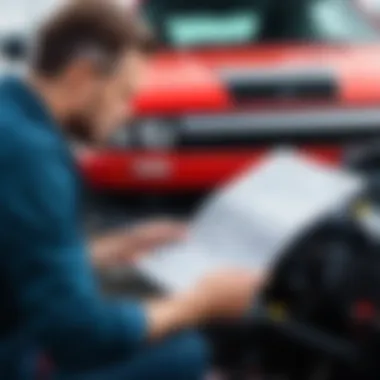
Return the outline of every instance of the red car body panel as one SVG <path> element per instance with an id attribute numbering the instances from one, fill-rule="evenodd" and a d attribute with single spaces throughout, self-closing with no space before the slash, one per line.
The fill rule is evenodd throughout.
<path id="1" fill-rule="evenodd" d="M 365 46 L 335 45 L 328 46 L 316 45 L 270 45 L 245 48 L 223 49 L 187 52 L 162 52 L 154 59 L 141 92 L 135 99 L 134 107 L 137 118 L 151 117 L 155 118 L 197 114 L 206 115 L 229 114 L 238 114 L 247 110 L 251 112 L 261 112 L 265 110 L 273 114 L 286 111 L 295 112 L 299 110 L 308 112 L 314 109 L 352 109 L 377 108 L 380 103 L 380 46 L 372 45 Z M 207 190 L 221 183 L 246 167 L 255 163 L 268 151 L 269 146 L 241 147 L 187 147 L 157 151 L 129 149 L 122 150 L 110 148 L 81 155 L 80 160 L 85 176 L 93 187 L 103 189 L 141 191 L 190 191 Z M 257 100 L 237 104 L 220 78 L 217 73 L 226 69 L 259 71 L 263 70 L 302 70 L 315 68 L 329 71 L 336 82 L 336 93 L 334 99 L 296 100 L 284 97 L 271 100 Z M 306 138 L 296 144 L 300 149 L 335 164 L 340 162 L 344 153 L 344 147 L 340 144 L 318 144 Z"/>
<path id="2" fill-rule="evenodd" d="M 81 162 L 87 179 L 92 187 L 96 189 L 121 190 L 126 190 L 134 192 L 190 192 L 207 191 L 227 181 L 233 176 L 258 163 L 268 153 L 268 149 L 256 149 L 258 150 L 214 151 L 210 152 L 190 151 L 178 153 L 126 152 L 111 151 L 97 152 L 88 152 L 82 155 Z M 300 151 L 314 157 L 324 163 L 336 166 L 341 163 L 343 152 L 339 147 L 318 146 L 320 147 L 301 147 Z"/>
<path id="3" fill-rule="evenodd" d="M 142 92 L 135 100 L 135 110 L 138 115 L 156 115 L 203 111 L 212 112 L 236 109 L 236 106 L 216 74 L 217 70 L 228 68 L 244 70 L 253 70 L 319 68 L 331 70 L 337 81 L 339 96 L 336 103 L 345 106 L 378 104 L 380 99 L 380 46 L 373 45 L 353 47 L 343 45 L 327 47 L 323 46 L 292 46 L 274 45 L 272 46 L 258 46 L 250 49 L 236 48 L 232 50 L 209 51 L 188 53 L 174 54 L 170 52 L 160 54 L 153 63 Z M 261 102 L 253 102 L 246 106 L 263 106 Z M 273 110 L 274 102 L 267 102 L 267 106 Z"/>

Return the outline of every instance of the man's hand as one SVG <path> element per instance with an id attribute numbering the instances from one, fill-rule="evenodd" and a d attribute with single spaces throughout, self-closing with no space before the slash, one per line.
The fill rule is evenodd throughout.
<path id="1" fill-rule="evenodd" d="M 198 299 L 198 304 L 202 315 L 209 320 L 216 318 L 228 319 L 242 316 L 249 308 L 252 304 L 265 279 L 261 274 L 243 270 L 234 270 L 228 269 L 216 272 L 209 275 L 199 282 L 192 292 L 194 297 Z"/>
<path id="2" fill-rule="evenodd" d="M 141 224 L 130 228 L 122 229 L 109 233 L 104 236 L 94 239 L 91 245 L 91 251 L 94 265 L 98 268 L 108 268 L 122 264 L 131 263 L 143 255 L 147 254 L 156 248 L 168 244 L 178 242 L 185 238 L 187 230 L 186 225 L 182 222 L 170 220 L 159 220 Z"/>
<path id="3" fill-rule="evenodd" d="M 137 254 L 141 254 L 148 253 L 158 247 L 173 243 L 178 243 L 186 238 L 187 230 L 187 225 L 178 221 L 168 220 L 159 220 L 157 221 L 153 221 L 141 224 L 134 227 L 130 230 L 130 234 L 132 241 L 134 241 L 137 248 Z"/>
<path id="4" fill-rule="evenodd" d="M 147 305 L 147 312 L 150 325 L 150 339 L 158 339 L 168 334 L 200 324 L 206 323 L 216 319 L 230 319 L 242 317 L 254 302 L 256 295 L 260 292 L 263 282 L 263 276 L 242 270 L 225 270 L 207 276 L 201 281 L 191 290 L 186 293 L 171 297 L 167 299 L 159 300 L 152 302 Z"/>

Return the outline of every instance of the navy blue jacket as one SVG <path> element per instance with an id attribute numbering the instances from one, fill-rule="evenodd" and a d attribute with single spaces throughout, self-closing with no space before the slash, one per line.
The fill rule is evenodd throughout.
<path id="1" fill-rule="evenodd" d="M 89 256 L 80 225 L 80 187 L 73 158 L 58 126 L 40 98 L 23 80 L 14 78 L 3 78 L 0 83 L 0 296 L 0 357 L 15 336 L 26 338 L 47 354 L 58 368 L 77 371 L 126 359 L 144 343 L 146 332 L 146 320 L 144 310 L 137 302 L 116 302 L 103 299 L 98 290 L 89 260 Z"/>

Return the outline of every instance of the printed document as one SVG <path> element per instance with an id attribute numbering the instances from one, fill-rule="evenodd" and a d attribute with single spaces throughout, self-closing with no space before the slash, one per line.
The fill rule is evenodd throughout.
<path id="1" fill-rule="evenodd" d="M 325 166 L 291 151 L 278 151 L 268 156 L 259 167 L 252 168 L 211 196 L 200 209 L 192 223 L 187 241 L 177 246 L 167 247 L 142 260 L 138 265 L 140 271 L 164 290 L 171 292 L 181 291 L 190 287 L 204 275 L 219 268 L 242 268 L 267 271 L 292 242 L 302 235 L 306 230 L 320 219 L 360 194 L 365 185 L 364 180 L 360 177 L 344 171 Z"/>

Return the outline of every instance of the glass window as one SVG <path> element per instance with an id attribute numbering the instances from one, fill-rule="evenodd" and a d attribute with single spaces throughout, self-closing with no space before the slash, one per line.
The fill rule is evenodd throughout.
<path id="1" fill-rule="evenodd" d="M 143 11 L 164 44 L 180 47 L 234 45 L 271 41 L 357 41 L 377 38 L 377 33 L 366 19 L 360 14 L 349 0 L 215 0 L 209 1 L 193 0 L 145 0 Z"/>
<path id="2" fill-rule="evenodd" d="M 316 39 L 319 39 L 331 41 L 351 41 L 377 39 L 378 31 L 374 29 L 367 19 L 363 15 L 358 12 L 356 6 L 348 0 L 344 1 L 332 0 L 319 0 L 314 2 L 310 12 L 311 18 L 312 18 L 311 23 L 314 26 Z"/>
<path id="3" fill-rule="evenodd" d="M 186 15 L 175 15 L 167 19 L 165 25 L 170 40 L 174 45 L 185 46 L 196 44 L 226 44 L 245 43 L 250 36 L 254 36 L 258 33 L 260 20 L 255 13 L 239 12 L 234 12 L 227 15 L 200 14 Z"/>

